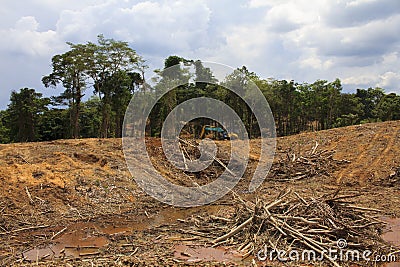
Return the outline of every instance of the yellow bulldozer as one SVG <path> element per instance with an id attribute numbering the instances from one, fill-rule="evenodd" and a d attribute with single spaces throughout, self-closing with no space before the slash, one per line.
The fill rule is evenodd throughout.
<path id="1" fill-rule="evenodd" d="M 221 127 L 214 126 L 208 125 L 204 125 L 199 136 L 200 139 L 207 138 L 209 138 L 217 140 L 231 140 L 238 139 L 238 135 L 234 133 L 228 134 L 228 132 Z"/>

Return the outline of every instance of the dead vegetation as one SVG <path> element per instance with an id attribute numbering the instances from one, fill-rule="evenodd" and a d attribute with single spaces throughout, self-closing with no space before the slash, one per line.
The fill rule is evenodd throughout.
<path id="1" fill-rule="evenodd" d="M 386 224 L 379 219 L 381 211 L 371 208 L 367 208 L 355 205 L 358 195 L 341 195 L 338 191 L 315 198 L 304 198 L 295 191 L 287 190 L 282 192 L 272 201 L 258 199 L 255 203 L 246 201 L 235 195 L 234 205 L 236 209 L 235 213 L 229 218 L 210 216 L 197 220 L 194 234 L 201 236 L 208 236 L 212 246 L 231 246 L 238 250 L 245 257 L 252 255 L 257 256 L 262 251 L 261 255 L 271 261 L 279 259 L 279 251 L 285 251 L 287 259 L 290 251 L 314 251 L 317 258 L 322 256 L 327 265 L 340 266 L 343 265 L 335 257 L 327 252 L 334 250 L 353 251 L 357 250 L 361 253 L 366 250 L 372 251 L 377 254 L 387 254 L 395 251 L 393 247 L 382 239 L 381 235 Z M 353 259 L 347 259 L 344 264 L 349 265 Z M 363 260 L 360 253 L 359 260 Z"/>
<path id="2" fill-rule="evenodd" d="M 351 161 L 345 159 L 341 160 L 334 159 L 335 150 L 322 150 L 318 149 L 319 144 L 316 142 L 310 151 L 297 154 L 293 151 L 282 151 L 277 155 L 278 159 L 273 165 L 268 175 L 268 179 L 282 182 L 293 181 L 312 178 L 316 176 L 320 176 L 331 177 L 333 173 Z"/>

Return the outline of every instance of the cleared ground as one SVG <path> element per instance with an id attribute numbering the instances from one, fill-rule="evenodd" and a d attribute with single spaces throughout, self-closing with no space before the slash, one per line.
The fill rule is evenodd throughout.
<path id="1" fill-rule="evenodd" d="M 186 252 L 185 246 L 203 246 L 207 243 L 201 237 L 187 230 L 187 224 L 211 215 L 228 219 L 236 208 L 232 203 L 233 194 L 228 195 L 215 203 L 202 207 L 181 209 L 165 205 L 146 195 L 136 184 L 126 167 L 120 139 L 83 139 L 79 140 L 60 140 L 48 142 L 0 145 L 0 265 L 85 266 L 144 266 L 151 265 L 168 266 L 191 265 L 218 266 L 225 262 L 229 265 L 249 265 L 252 258 L 251 254 L 244 262 L 238 255 L 219 250 Z M 398 170 L 400 166 L 400 121 L 361 125 L 278 138 L 277 143 L 277 152 L 273 169 L 276 175 L 281 168 L 287 172 L 291 163 L 286 158 L 308 157 L 314 149 L 321 152 L 328 151 L 339 164 L 320 166 L 300 179 L 281 181 L 271 174 L 254 195 L 244 193 L 256 165 L 259 151 L 259 140 L 252 140 L 251 161 L 243 179 L 235 190 L 244 200 L 255 201 L 256 197 L 264 199 L 274 199 L 286 186 L 306 197 L 317 197 L 340 189 L 342 194 L 363 194 L 356 198 L 357 205 L 381 210 L 382 216 L 389 218 L 400 217 L 400 180 Z M 195 176 L 176 169 L 166 162 L 159 139 L 147 139 L 148 150 L 153 162 L 163 175 L 175 183 L 189 186 L 209 183 L 225 169 L 217 162 L 209 169 Z M 218 157 L 223 161 L 230 147 L 229 141 L 218 141 Z M 188 257 L 196 253 L 200 255 L 195 260 Z"/>

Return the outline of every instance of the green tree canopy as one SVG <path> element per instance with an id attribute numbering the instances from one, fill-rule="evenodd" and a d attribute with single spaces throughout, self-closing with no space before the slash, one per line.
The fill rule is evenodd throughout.
<path id="1" fill-rule="evenodd" d="M 13 91 L 10 98 L 10 103 L 8 106 L 7 112 L 9 113 L 10 122 L 10 130 L 11 140 L 17 142 L 35 141 L 39 139 L 39 136 L 36 128 L 41 114 L 48 109 L 47 107 L 51 101 L 47 98 L 42 98 L 42 93 L 37 93 L 34 89 L 24 88 L 19 92 Z"/>

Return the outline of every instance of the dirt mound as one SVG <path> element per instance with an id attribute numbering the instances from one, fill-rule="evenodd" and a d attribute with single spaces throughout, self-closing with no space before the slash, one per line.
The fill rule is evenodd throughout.
<path id="1" fill-rule="evenodd" d="M 364 124 L 322 131 L 305 133 L 286 137 L 278 138 L 278 150 L 291 150 L 299 154 L 303 151 L 310 151 L 315 144 L 315 141 L 319 143 L 320 148 L 323 149 L 335 151 L 334 158 L 338 160 L 348 160 L 350 163 L 334 173 L 336 180 L 336 184 L 360 185 L 363 186 L 378 180 L 382 177 L 387 177 L 394 168 L 400 165 L 400 157 L 398 157 L 400 150 L 400 121 L 391 121 L 389 122 Z"/>

